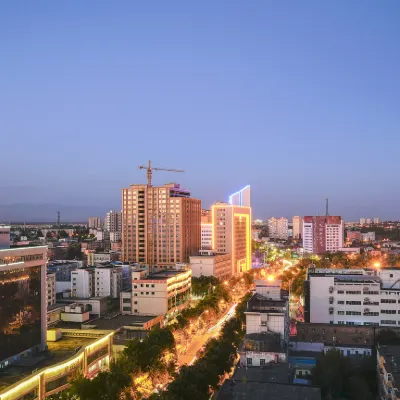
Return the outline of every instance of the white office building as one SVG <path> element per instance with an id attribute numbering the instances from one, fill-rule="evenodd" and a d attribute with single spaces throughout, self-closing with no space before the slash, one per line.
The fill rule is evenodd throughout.
<path id="1" fill-rule="evenodd" d="M 271 238 L 287 240 L 289 236 L 288 227 L 288 221 L 287 219 L 282 217 L 280 218 L 273 218 L 275 217 L 268 219 L 268 229 L 269 237 Z"/>
<path id="2" fill-rule="evenodd" d="M 71 272 L 71 297 L 86 298 L 95 297 L 95 268 L 81 268 Z"/>
<path id="3" fill-rule="evenodd" d="M 108 266 L 103 267 L 95 267 L 95 297 L 107 297 L 118 298 L 122 290 L 122 267 Z"/>
<path id="4" fill-rule="evenodd" d="M 320 323 L 355 325 L 392 326 L 400 326 L 400 269 L 385 269 L 377 271 L 373 271 L 358 269 L 353 270 L 345 269 L 317 269 L 309 268 L 305 294 L 305 322 Z"/>
<path id="5" fill-rule="evenodd" d="M 213 227 L 212 223 L 201 223 L 201 249 L 208 249 L 208 250 L 212 249 L 212 239 Z"/>
<path id="6" fill-rule="evenodd" d="M 362 243 L 363 242 L 372 242 L 376 240 L 375 232 L 365 232 L 367 233 L 362 233 L 360 234 Z"/>
<path id="7" fill-rule="evenodd" d="M 232 275 L 232 262 L 230 254 L 220 254 L 216 253 L 211 250 L 202 250 L 199 255 L 193 256 L 190 257 L 190 267 L 192 271 L 192 277 L 209 276 L 213 276 L 221 280 L 229 279 Z"/>
<path id="8" fill-rule="evenodd" d="M 381 222 L 380 218 L 376 217 L 373 219 L 373 223 L 375 224 L 379 224 Z"/>

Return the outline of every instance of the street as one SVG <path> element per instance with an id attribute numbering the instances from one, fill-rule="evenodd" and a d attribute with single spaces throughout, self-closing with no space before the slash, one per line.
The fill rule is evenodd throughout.
<path id="1" fill-rule="evenodd" d="M 178 360 L 177 363 L 179 367 L 185 364 L 191 365 L 195 361 L 196 357 L 196 353 L 206 344 L 207 340 L 213 337 L 217 337 L 224 323 L 228 320 L 234 315 L 237 304 L 238 303 L 234 303 L 231 308 L 224 313 L 213 326 L 208 329 L 204 334 L 198 335 L 192 341 L 188 347 L 186 353 L 178 356 Z"/>

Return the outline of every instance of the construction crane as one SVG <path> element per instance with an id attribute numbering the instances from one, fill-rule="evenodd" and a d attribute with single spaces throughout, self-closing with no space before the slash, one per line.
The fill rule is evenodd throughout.
<path id="1" fill-rule="evenodd" d="M 173 169 L 161 168 L 152 167 L 151 165 L 151 161 L 149 160 L 147 166 L 140 166 L 137 168 L 142 169 L 146 169 L 147 171 L 148 186 L 151 187 L 152 185 L 152 171 L 163 171 L 180 172 L 184 172 L 184 170 Z"/>

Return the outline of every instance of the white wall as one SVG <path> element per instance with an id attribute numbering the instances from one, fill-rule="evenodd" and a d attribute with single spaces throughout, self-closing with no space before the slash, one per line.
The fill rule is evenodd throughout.
<path id="1" fill-rule="evenodd" d="M 195 257 L 190 257 L 190 267 L 192 271 L 192 276 L 194 277 L 207 276 L 214 276 L 214 258 L 209 256 L 193 256 Z"/>
<path id="2" fill-rule="evenodd" d="M 334 287 L 334 277 L 318 276 L 310 276 L 310 294 L 311 298 L 310 305 L 310 323 L 328 323 L 335 318 L 333 315 L 329 315 L 329 308 L 333 306 L 329 304 L 329 297 L 334 295 L 329 293 L 329 287 Z"/>
<path id="3" fill-rule="evenodd" d="M 244 365 L 253 366 L 260 366 L 261 364 L 260 360 L 262 359 L 265 360 L 265 364 L 278 360 L 279 363 L 286 363 L 287 358 L 285 353 L 260 352 L 248 351 L 240 354 L 240 361 L 241 365 L 246 366 Z M 248 359 L 251 359 L 251 363 L 248 362 Z"/>

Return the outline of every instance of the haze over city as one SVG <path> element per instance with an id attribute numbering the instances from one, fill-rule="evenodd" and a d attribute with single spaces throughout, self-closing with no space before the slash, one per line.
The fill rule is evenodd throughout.
<path id="1" fill-rule="evenodd" d="M 0 195 L 0 220 L 56 220 L 56 210 L 60 209 L 65 220 L 84 220 L 91 214 L 103 215 L 106 210 L 121 208 L 121 188 L 133 183 L 146 183 L 146 173 L 136 168 L 151 159 L 155 166 L 184 169 L 185 173 L 156 172 L 153 177 L 156 185 L 175 180 L 202 200 L 204 208 L 248 184 L 252 187 L 253 217 L 264 218 L 274 215 L 292 216 L 324 214 L 324 197 L 329 196 L 332 213 L 350 221 L 365 216 L 399 220 L 398 207 L 400 196 L 396 163 L 399 145 L 400 63 L 400 3 L 396 1 L 374 2 L 370 1 L 334 2 L 198 2 L 177 1 L 157 4 L 130 2 L 111 3 L 100 1 L 95 3 L 5 2 L 0 5 L 0 32 L 2 84 L 0 91 L 0 129 L 2 140 Z"/>

